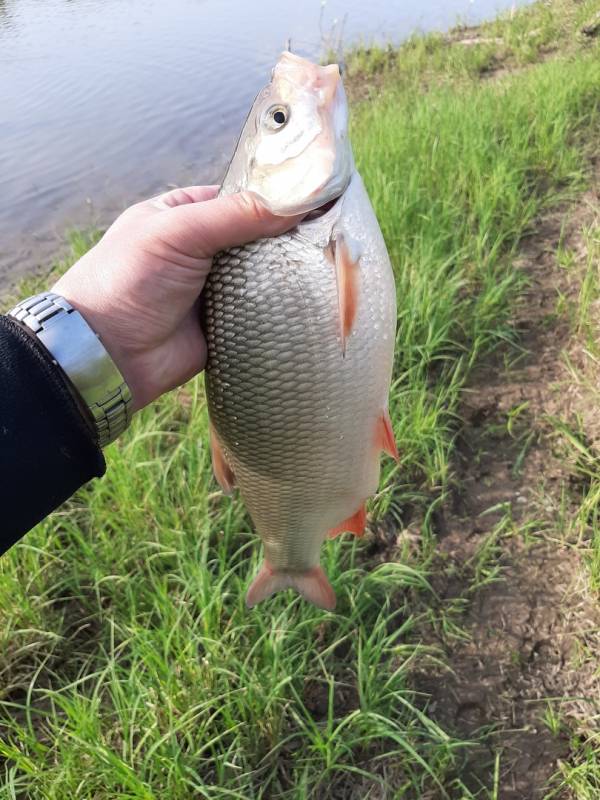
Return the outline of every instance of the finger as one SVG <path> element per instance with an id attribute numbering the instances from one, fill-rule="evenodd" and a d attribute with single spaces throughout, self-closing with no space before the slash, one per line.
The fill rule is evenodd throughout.
<path id="1" fill-rule="evenodd" d="M 213 199 L 218 193 L 219 187 L 215 185 L 209 186 L 193 186 L 174 189 L 137 203 L 129 207 L 115 222 L 115 226 L 121 225 L 123 220 L 140 219 L 156 216 L 159 211 L 163 212 L 179 205 L 184 205 L 198 202 L 198 203 Z"/>
<path id="2" fill-rule="evenodd" d="M 166 214 L 160 221 L 165 227 L 164 232 L 179 249 L 200 258 L 209 258 L 221 250 L 263 238 L 276 236 L 292 228 L 302 220 L 305 214 L 285 217 L 275 215 L 267 209 L 252 192 L 242 192 L 227 196 L 218 197 L 207 202 L 183 205 Z"/>
<path id="3" fill-rule="evenodd" d="M 215 198 L 219 189 L 219 185 L 212 185 L 210 186 L 197 186 L 183 187 L 174 189 L 150 199 L 147 203 L 159 209 L 172 208 L 177 206 L 206 201 Z"/>

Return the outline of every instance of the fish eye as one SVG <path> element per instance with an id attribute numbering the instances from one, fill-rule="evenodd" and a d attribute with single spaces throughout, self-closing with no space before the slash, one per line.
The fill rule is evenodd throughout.
<path id="1" fill-rule="evenodd" d="M 288 107 L 280 105 L 270 107 L 266 114 L 265 121 L 268 128 L 274 131 L 280 129 L 285 126 L 289 119 L 290 113 Z"/>

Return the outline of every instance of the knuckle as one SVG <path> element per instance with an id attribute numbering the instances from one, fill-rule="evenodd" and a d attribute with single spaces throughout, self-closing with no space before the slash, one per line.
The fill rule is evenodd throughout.
<path id="1" fill-rule="evenodd" d="M 265 207 L 253 193 L 245 191 L 236 195 L 238 203 L 242 212 L 250 218 L 258 222 L 266 221 L 270 216 Z"/>
<path id="2" fill-rule="evenodd" d="M 193 197 L 183 188 L 179 187 L 158 196 L 155 200 L 155 205 L 160 208 L 169 208 L 194 202 L 193 201 Z"/>

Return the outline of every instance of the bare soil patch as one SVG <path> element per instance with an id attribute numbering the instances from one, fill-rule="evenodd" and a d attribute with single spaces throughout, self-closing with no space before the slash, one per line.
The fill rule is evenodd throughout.
<path id="1" fill-rule="evenodd" d="M 557 298 L 576 298 L 587 253 L 582 230 L 599 218 L 598 192 L 590 191 L 578 202 L 546 216 L 522 247 L 518 262 L 530 284 L 515 314 L 523 353 L 516 360 L 506 352 L 497 353 L 477 371 L 465 397 L 462 414 L 465 423 L 457 443 L 456 478 L 450 501 L 438 516 L 439 553 L 433 583 L 442 607 L 462 598 L 466 609 L 453 620 L 464 632 L 464 637 L 429 633 L 426 638 L 442 650 L 450 671 L 416 675 L 417 687 L 431 697 L 429 712 L 441 725 L 467 739 L 483 737 L 483 743 L 471 749 L 458 777 L 473 793 L 492 786 L 499 753 L 498 799 L 505 800 L 537 800 L 548 796 L 548 782 L 571 753 L 571 736 L 597 728 L 600 711 L 600 612 L 579 547 L 565 533 L 564 519 L 577 507 L 577 488 L 571 465 L 558 444 L 552 418 L 587 417 L 591 440 L 598 440 L 599 425 L 588 398 L 566 368 L 565 360 L 583 365 L 583 349 L 566 318 L 557 313 Z M 483 548 L 490 547 L 489 568 L 500 567 L 488 582 L 480 573 Z M 559 246 L 575 255 L 576 265 L 567 270 L 558 265 Z M 570 793 L 551 796 L 570 799 Z"/>

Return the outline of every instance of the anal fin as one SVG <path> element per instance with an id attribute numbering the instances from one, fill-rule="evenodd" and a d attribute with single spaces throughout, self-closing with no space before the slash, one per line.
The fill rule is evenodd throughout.
<path id="1" fill-rule="evenodd" d="M 363 537 L 366 524 L 366 508 L 364 502 L 356 513 L 333 528 L 329 530 L 327 534 L 328 538 L 333 538 L 345 532 L 350 532 L 359 537 Z"/>
<path id="2" fill-rule="evenodd" d="M 209 432 L 213 471 L 216 479 L 225 494 L 231 494 L 236 483 L 235 476 L 224 455 L 222 447 L 212 424 L 209 424 Z"/>
<path id="3" fill-rule="evenodd" d="M 388 410 L 386 409 L 382 414 L 378 421 L 376 434 L 377 440 L 377 446 L 397 461 L 399 461 L 399 454 L 395 440 L 393 429 Z"/>

